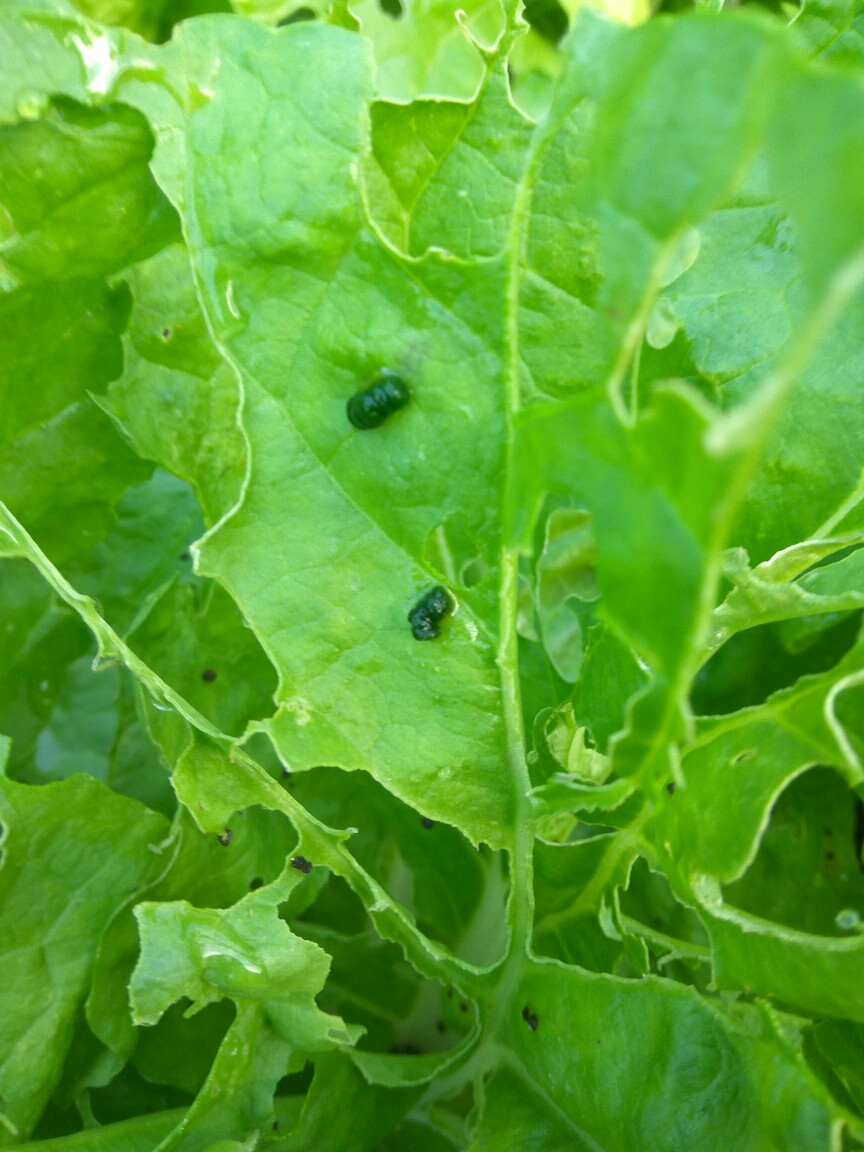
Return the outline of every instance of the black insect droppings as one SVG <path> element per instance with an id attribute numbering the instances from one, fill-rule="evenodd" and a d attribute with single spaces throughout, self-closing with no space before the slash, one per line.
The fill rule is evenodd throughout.
<path id="1" fill-rule="evenodd" d="M 426 817 L 422 817 L 421 822 L 424 828 L 429 829 L 434 826 L 434 822 L 430 819 Z"/>
<path id="2" fill-rule="evenodd" d="M 188 562 L 192 556 L 188 550 L 183 552 L 179 556 L 179 560 L 184 562 Z"/>
<path id="3" fill-rule="evenodd" d="M 274 1131 L 278 1131 L 279 1129 L 279 1121 L 275 1119 L 272 1125 L 272 1130 Z"/>
<path id="4" fill-rule="evenodd" d="M 217 838 L 219 842 L 222 846 L 227 847 L 231 842 L 234 834 L 230 828 L 226 828 L 223 833 L 219 834 Z"/>
<path id="5" fill-rule="evenodd" d="M 217 679 L 217 674 L 215 670 L 206 667 L 201 673 L 201 679 L 206 682 L 211 683 Z"/>
<path id="6" fill-rule="evenodd" d="M 521 1011 L 522 1018 L 528 1026 L 531 1031 L 536 1031 L 538 1024 L 538 1018 L 536 1013 L 532 1012 L 529 1005 L 526 1004 Z"/>
<path id="7" fill-rule="evenodd" d="M 444 587 L 438 585 L 425 594 L 415 605 L 408 614 L 408 618 L 414 638 L 418 640 L 429 640 L 437 638 L 440 634 L 440 623 L 453 609 L 453 601 Z"/>
<path id="8" fill-rule="evenodd" d="M 410 392 L 404 381 L 394 373 L 384 370 L 371 384 L 356 393 L 347 402 L 346 411 L 349 422 L 358 430 L 369 430 L 379 427 L 393 413 L 406 406 L 410 398 Z"/>
<path id="9" fill-rule="evenodd" d="M 672 781 L 666 784 L 666 790 L 670 795 L 674 793 L 676 789 L 676 782 Z"/>
<path id="10" fill-rule="evenodd" d="M 171 338 L 172 332 L 170 328 L 166 326 L 161 328 L 161 335 L 163 339 L 167 341 Z"/>
<path id="11" fill-rule="evenodd" d="M 436 1026 L 438 1032 L 443 1034 L 446 1030 L 446 1026 L 443 1020 L 439 1020 Z"/>
<path id="12" fill-rule="evenodd" d="M 832 862 L 836 859 L 834 851 L 828 851 L 825 853 L 825 857 L 828 862 Z"/>
<path id="13" fill-rule="evenodd" d="M 468 1012 L 468 1004 L 462 1000 L 459 1005 L 459 1010 L 462 1012 Z"/>
<path id="14" fill-rule="evenodd" d="M 253 891 L 258 889 L 262 887 L 264 883 L 263 878 L 259 877 L 254 877 L 249 884 L 249 889 Z"/>
<path id="15" fill-rule="evenodd" d="M 290 859 L 290 866 L 306 874 L 311 872 L 313 865 L 309 860 L 302 856 L 298 855 Z"/>

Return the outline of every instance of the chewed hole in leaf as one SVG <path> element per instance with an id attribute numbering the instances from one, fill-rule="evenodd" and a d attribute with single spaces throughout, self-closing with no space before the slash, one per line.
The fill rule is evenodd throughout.
<path id="1" fill-rule="evenodd" d="M 784 646 L 774 625 L 763 625 L 733 635 L 708 661 L 696 675 L 691 693 L 691 705 L 696 715 L 713 715 L 735 712 L 742 708 L 761 704 L 776 691 L 788 687 L 804 676 L 826 671 L 835 666 L 855 644 L 861 623 L 861 612 L 856 612 L 822 634 L 818 642 L 800 653 L 790 653 Z"/>
<path id="2" fill-rule="evenodd" d="M 707 965 L 699 962 L 696 957 L 707 952 L 708 941 L 704 928 L 695 913 L 678 901 L 665 877 L 660 873 L 651 870 L 645 860 L 640 858 L 633 865 L 626 888 L 621 891 L 619 901 L 625 929 L 637 936 L 643 933 L 649 948 L 651 968 L 666 975 L 670 973 L 670 965 L 675 965 L 675 976 L 685 982 L 700 984 L 708 979 Z"/>
<path id="3" fill-rule="evenodd" d="M 567 32 L 568 26 L 568 18 L 567 13 L 557 0 L 527 0 L 524 7 L 524 18 L 533 30 L 550 43 L 557 44 Z"/>
<path id="4" fill-rule="evenodd" d="M 469 588 L 478 586 L 490 576 L 492 569 L 479 541 L 466 529 L 461 516 L 453 515 L 435 527 L 426 538 L 423 551 L 425 562 L 451 586 Z"/>
<path id="5" fill-rule="evenodd" d="M 566 682 L 575 684 L 581 672 L 586 636 L 595 618 L 595 607 L 600 595 L 595 570 L 596 547 L 590 513 L 578 508 L 558 507 L 551 510 L 545 522 L 545 531 L 534 574 L 536 616 L 543 645 L 555 671 Z"/>
<path id="6" fill-rule="evenodd" d="M 478 556 L 464 564 L 461 570 L 461 582 L 465 588 L 469 588 L 473 587 L 483 582 L 489 574 L 489 565 L 483 557 Z"/>
<path id="7" fill-rule="evenodd" d="M 313 902 L 291 926 L 295 932 L 322 945 L 332 957 L 330 976 L 318 999 L 321 1008 L 367 1030 L 357 1045 L 361 1050 L 396 1055 L 418 1055 L 449 1050 L 474 1026 L 475 1014 L 472 1004 L 456 1000 L 452 989 L 424 978 L 406 962 L 399 946 L 381 939 L 368 919 L 362 905 L 341 879 L 331 877 Z M 381 1003 L 387 1003 L 386 1011 L 381 1010 Z M 460 1010 L 460 1003 L 465 1003 L 466 1011 Z"/>
<path id="8" fill-rule="evenodd" d="M 357 831 L 348 842 L 349 851 L 393 899 L 408 908 L 426 935 L 453 949 L 463 959 L 473 963 L 490 963 L 501 956 L 504 945 L 505 922 L 503 911 L 507 888 L 500 854 L 475 849 L 461 833 L 443 821 L 426 816 L 403 803 L 364 772 L 345 773 L 334 767 L 320 767 L 295 774 L 294 796 L 319 819 L 333 827 L 355 827 Z M 341 918 L 349 917 L 357 931 L 357 911 L 353 897 L 346 901 L 341 881 L 331 877 L 317 900 L 320 907 L 338 896 Z"/>
<path id="9" fill-rule="evenodd" d="M 856 839 L 856 808 L 859 797 L 833 769 L 818 767 L 793 780 L 776 800 L 755 858 L 743 877 L 723 889 L 724 900 L 738 909 L 792 929 L 817 935 L 834 936 L 839 930 L 837 917 L 846 909 L 864 908 L 864 881 Z"/>
<path id="10" fill-rule="evenodd" d="M 211 1068 L 221 1042 L 235 1015 L 234 1004 L 228 999 L 210 1004 L 190 1014 L 191 1001 L 185 997 L 167 1009 L 157 1024 L 140 1030 L 132 1064 L 125 1072 L 136 1072 L 154 1084 L 170 1083 L 175 1092 L 194 1095 L 201 1089 Z M 101 1092 L 97 1089 L 93 1096 L 94 1114 L 101 1119 L 104 1115 L 102 1108 L 109 1107 L 110 1090 Z M 165 1052 L 170 1049 L 184 1053 L 184 1059 L 174 1063 L 166 1076 Z"/>
<path id="11" fill-rule="evenodd" d="M 278 22 L 278 26 L 285 26 L 298 23 L 313 21 L 317 19 L 317 15 L 313 9 L 306 7 L 299 7 L 293 12 Z"/>

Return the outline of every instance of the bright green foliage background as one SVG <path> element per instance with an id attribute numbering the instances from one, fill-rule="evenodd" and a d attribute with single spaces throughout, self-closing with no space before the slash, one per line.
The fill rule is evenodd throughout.
<path id="1" fill-rule="evenodd" d="M 613 0 L 599 10 L 571 0 L 314 0 L 3 0 L 0 28 L 0 1147 L 77 1152 L 715 1152 L 834 1152 L 864 1147 L 864 11 L 859 0 L 737 7 Z M 344 405 L 384 368 L 406 380 L 412 399 L 377 430 L 354 430 Z M 431 643 L 413 639 L 406 613 L 436 583 L 446 586 L 455 609 Z"/>

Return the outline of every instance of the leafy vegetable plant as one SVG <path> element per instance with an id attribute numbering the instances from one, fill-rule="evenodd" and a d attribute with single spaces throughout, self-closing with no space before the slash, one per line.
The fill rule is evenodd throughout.
<path id="1" fill-rule="evenodd" d="M 635 0 L 596 10 L 573 4 L 400 0 L 180 0 L 5 0 L 0 11 L 0 606 L 0 973 L 0 1146 L 93 1152 L 335 1152 L 824 1151 L 864 1146 L 864 476 L 864 15 L 858 0 L 805 0 L 802 8 L 654 12 Z"/>

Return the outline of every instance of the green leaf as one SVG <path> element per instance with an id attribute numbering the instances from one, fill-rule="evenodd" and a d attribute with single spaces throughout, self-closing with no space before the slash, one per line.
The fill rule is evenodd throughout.
<path id="1" fill-rule="evenodd" d="M 862 1089 L 860 1052 L 864 1033 L 861 1025 L 846 1021 L 827 1020 L 814 1026 L 812 1030 L 812 1037 L 818 1051 L 847 1090 L 860 1112 L 864 1103 L 864 1095 Z"/>
<path id="2" fill-rule="evenodd" d="M 270 712 L 275 685 L 273 670 L 259 644 L 244 622 L 232 600 L 221 588 L 209 582 L 175 582 L 162 594 L 129 638 L 150 667 L 182 692 L 184 696 L 222 731 L 240 734 L 250 721 Z"/>
<path id="3" fill-rule="evenodd" d="M 76 1014 L 87 994 L 100 934 L 116 910 L 152 876 L 156 862 L 150 848 L 166 837 L 167 821 L 133 801 L 114 795 L 102 784 L 82 774 L 66 781 L 37 788 L 0 779 L 0 812 L 4 829 L 0 892 L 2 912 L 4 964 L 2 1031 L 0 1038 L 0 1093 L 6 1118 L 22 1136 L 33 1127 L 59 1078 Z M 39 975 L 40 996 L 32 996 L 34 966 Z"/>
<path id="4" fill-rule="evenodd" d="M 75 15 L 74 8 L 62 0 L 15 0 L 4 7 L 3 18 L 0 22 L 0 42 L 3 58 L 11 63 L 0 93 L 0 122 L 6 124 L 19 120 L 35 120 L 45 111 L 51 93 L 60 92 L 74 99 L 85 100 L 87 95 L 86 78 L 82 73 L 79 59 L 57 33 L 58 25 L 51 18 L 57 15 L 68 17 Z M 22 19 L 28 13 L 37 15 L 30 25 Z"/>
<path id="5" fill-rule="evenodd" d="M 134 1019 L 138 1024 L 153 1024 L 180 996 L 187 996 L 198 1009 L 227 996 L 238 1001 L 264 1002 L 273 1027 L 289 1043 L 309 1051 L 352 1042 L 340 1020 L 328 1017 L 314 1006 L 314 997 L 324 984 L 329 964 L 326 954 L 311 942 L 296 938 L 278 917 L 276 906 L 300 879 L 295 871 L 274 889 L 260 889 L 226 911 L 196 909 L 185 903 L 142 903 L 135 908 L 143 949 L 129 987 Z"/>
<path id="6" fill-rule="evenodd" d="M 529 1133 L 548 1131 L 553 1139 L 569 1133 L 570 1147 L 626 1149 L 641 1141 L 689 1141 L 698 1148 L 762 1149 L 783 1146 L 777 1141 L 793 1138 L 802 1149 L 825 1149 L 830 1125 L 828 1106 L 808 1091 L 806 1075 L 786 1053 L 769 1027 L 754 1016 L 746 1029 L 724 1021 L 692 991 L 650 978 L 639 983 L 563 970 L 557 966 L 533 964 L 524 973 L 518 996 L 538 1022 L 533 1031 L 516 1012 L 508 1028 L 516 1059 L 509 1065 L 528 1101 L 527 1115 L 536 1117 Z M 627 1046 L 616 1042 L 620 1022 L 638 1016 L 640 1029 L 629 1031 Z"/>
<path id="7" fill-rule="evenodd" d="M 39 1146 L 47 1152 L 117 1152 L 150 1152 L 176 1124 L 180 1118 L 180 1113 L 156 1113 L 50 1140 L 39 1141 Z M 20 1152 L 24 1147 L 31 1148 L 33 1143 L 29 1142 L 25 1145 L 14 1145 L 9 1147 L 9 1152 Z"/>
<path id="8" fill-rule="evenodd" d="M 682 761 L 681 770 L 686 786 L 667 796 L 659 820 L 658 840 L 675 844 L 676 863 L 683 873 L 703 873 L 728 882 L 740 876 L 755 854 L 771 805 L 788 782 L 814 764 L 835 765 L 852 785 L 862 782 L 862 767 L 849 757 L 849 739 L 836 712 L 835 700 L 844 683 L 855 676 L 861 662 L 860 644 L 831 672 L 802 679 L 796 686 L 772 695 L 764 705 L 740 711 L 731 715 L 700 720 L 693 744 Z"/>
<path id="9" fill-rule="evenodd" d="M 645 683 L 645 673 L 630 650 L 607 628 L 601 625 L 590 629 L 581 675 L 572 697 L 574 717 L 578 723 L 586 725 L 596 745 L 602 751 L 606 751 L 611 737 L 624 728 L 627 703 Z"/>
<path id="10" fill-rule="evenodd" d="M 172 25 L 181 20 L 210 12 L 227 12 L 232 9 L 227 0 L 74 0 L 76 7 L 86 16 L 103 24 L 124 26 L 149 39 L 164 40 L 170 36 Z"/>
<path id="11" fill-rule="evenodd" d="M 760 154 L 745 174 L 741 185 L 729 202 L 702 221 L 694 233 L 694 261 L 679 277 L 664 286 L 661 298 L 689 339 L 692 358 L 699 371 L 719 388 L 723 397 L 736 404 L 764 379 L 793 334 L 801 313 L 800 262 L 796 249 L 794 229 L 770 191 L 768 165 Z"/>
<path id="12" fill-rule="evenodd" d="M 424 96 L 436 96 L 465 99 L 473 97 L 482 78 L 483 66 L 478 47 L 494 46 L 504 31 L 504 9 L 499 0 L 483 3 L 474 0 L 461 8 L 452 0 L 405 0 L 397 3 L 395 13 L 370 0 L 352 0 L 348 7 L 373 46 L 376 64 L 376 93 L 386 99 L 402 102 Z"/>
<path id="13" fill-rule="evenodd" d="M 220 1141 L 255 1139 L 265 1125 L 269 1128 L 273 1110 L 273 1096 L 276 1084 L 286 1070 L 290 1048 L 269 1026 L 263 1008 L 258 1004 L 248 1002 L 238 1006 L 237 1015 L 223 1042 L 206 1082 L 187 1114 L 157 1147 L 159 1152 L 202 1152 Z"/>
<path id="14" fill-rule="evenodd" d="M 602 611 L 616 631 L 650 667 L 654 678 L 650 696 L 643 694 L 646 734 L 626 743 L 619 741 L 616 752 L 625 772 L 667 770 L 662 743 L 680 733 L 682 700 L 706 639 L 705 589 L 716 585 L 721 551 L 753 449 L 739 435 L 734 444 L 696 396 L 679 386 L 657 393 L 652 409 L 629 431 L 622 425 L 609 407 L 585 400 L 528 409 L 519 426 L 518 461 L 511 498 L 516 508 L 516 487 L 527 494 L 526 514 L 517 514 L 513 539 L 526 542 L 528 518 L 545 491 L 586 502 L 592 513 L 597 550 L 597 579 L 603 591 Z M 749 435 L 758 437 L 758 423 Z"/>
<path id="15" fill-rule="evenodd" d="M 713 887 L 706 883 L 698 894 L 704 922 L 711 938 L 714 978 L 719 988 L 740 988 L 818 1016 L 832 1016 L 864 1023 L 864 1007 L 859 978 L 864 950 L 862 939 L 835 939 L 798 932 L 741 912 L 719 899 Z"/>
<path id="16" fill-rule="evenodd" d="M 793 26 L 797 35 L 801 36 L 813 56 L 828 63 L 843 66 L 864 64 L 864 14 L 856 0 L 808 0 L 803 7 L 800 20 L 795 22 Z"/>
<path id="17" fill-rule="evenodd" d="M 117 421 L 139 455 L 152 460 L 192 485 L 208 525 L 232 508 L 239 495 L 246 464 L 246 446 L 236 418 L 240 397 L 236 376 L 214 346 L 200 310 L 186 250 L 181 244 L 170 244 L 149 259 L 136 264 L 123 275 L 132 295 L 132 308 L 124 336 L 124 372 L 99 400 L 100 406 Z M 151 402 L 155 395 L 161 400 L 157 406 Z"/>
<path id="18" fill-rule="evenodd" d="M 621 951 L 620 943 L 611 938 L 601 926 L 599 912 L 606 895 L 626 883 L 636 850 L 623 834 L 609 833 L 555 846 L 539 840 L 535 845 L 534 864 L 538 879 L 538 895 L 534 933 L 534 947 L 539 955 L 553 957 L 589 970 L 602 972 L 614 969 Z"/>
<path id="19" fill-rule="evenodd" d="M 457 19 L 453 5 L 316 5 L 312 22 L 286 4 L 247 5 L 255 18 L 101 5 L 99 12 L 171 40 L 160 46 L 83 18 L 61 0 L 10 0 L 0 18 L 3 203 L 0 213 L 0 319 L 10 352 L 0 385 L 2 608 L 9 655 L 0 674 L 0 730 L 12 736 L 9 775 L 34 782 L 83 768 L 174 816 L 173 824 L 124 798 L 92 883 L 57 865 L 57 836 L 23 839 L 33 876 L 60 875 L 58 891 L 28 890 L 28 907 L 84 891 L 102 900 L 74 949 L 79 971 L 34 1098 L 29 1066 L 0 1092 L 27 1105 L 27 1133 L 76 1141 L 79 1128 L 186 1104 L 159 1149 L 322 1147 L 527 1148 L 814 1149 L 860 1143 L 858 1055 L 864 670 L 860 666 L 862 483 L 860 420 L 862 93 L 854 8 L 824 10 L 837 38 L 816 66 L 799 49 L 818 11 L 805 7 L 796 32 L 768 12 L 624 13 L 637 29 L 582 11 L 558 49 L 553 10 L 529 11 L 534 49 L 517 12 L 492 4 Z M 13 788 L 50 800 L 82 778 Z M 64 805 L 73 843 L 94 812 Z M 43 1002 L 28 970 L 14 1008 Z"/>
<path id="20" fill-rule="evenodd" d="M 421 1093 L 416 1089 L 382 1089 L 370 1085 L 345 1056 L 334 1053 L 320 1056 L 315 1060 L 315 1074 L 301 1114 L 295 1127 L 277 1146 L 281 1152 L 303 1152 L 312 1146 L 321 1152 L 339 1152 L 349 1146 L 357 1152 L 369 1152 L 378 1147 L 378 1142 L 408 1110 Z"/>
<path id="21" fill-rule="evenodd" d="M 156 1026 L 137 1029 L 137 1040 L 131 1062 L 137 1072 L 146 1080 L 156 1084 L 166 1084 L 194 1096 L 198 1094 L 205 1083 L 220 1046 L 231 1024 L 234 1013 L 229 1002 L 221 1001 L 189 1016 L 184 1013 L 185 1001 L 180 1001 L 165 1013 Z"/>
<path id="22" fill-rule="evenodd" d="M 818 767 L 796 778 L 783 792 L 771 812 L 770 822 L 762 836 L 758 854 L 741 880 L 725 887 L 724 895 L 732 905 L 772 921 L 815 934 L 828 935 L 857 931 L 856 908 L 864 899 L 864 881 L 855 831 L 857 795 L 835 771 Z"/>
<path id="23" fill-rule="evenodd" d="M 244 376 L 244 425 L 255 463 L 241 507 L 200 545 L 200 569 L 226 583 L 279 671 L 279 711 L 268 727 L 282 757 L 295 770 L 325 762 L 370 771 L 403 799 L 489 843 L 501 844 L 511 798 L 498 785 L 501 747 L 493 647 L 497 623 L 487 584 L 468 589 L 448 580 L 457 608 L 438 641 L 423 645 L 413 638 L 405 617 L 420 596 L 443 577 L 426 561 L 427 541 L 453 517 L 484 559 L 494 560 L 496 530 L 486 505 L 499 465 L 498 453 L 481 450 L 463 412 L 467 409 L 495 446 L 501 419 L 493 397 L 467 388 L 474 371 L 492 372 L 494 361 L 474 329 L 486 314 L 469 304 L 465 318 L 453 309 L 454 296 L 487 298 L 486 277 L 434 258 L 419 272 L 374 243 L 358 215 L 353 174 L 364 144 L 359 100 L 370 95 L 368 60 L 360 42 L 327 27 L 296 25 L 277 38 L 244 24 L 242 37 L 254 51 L 255 69 L 287 75 L 301 61 L 308 81 L 272 95 L 265 148 L 251 148 L 242 181 L 231 185 L 260 241 L 223 265 L 204 254 L 220 252 L 233 227 L 228 203 L 189 239 L 194 261 L 208 264 L 205 302 L 210 322 Z M 237 37 L 215 47 L 216 24 L 202 23 L 197 43 L 190 25 L 187 59 L 203 61 L 221 53 L 212 102 L 177 129 L 188 135 L 189 177 L 204 181 L 196 196 L 221 196 L 222 182 L 208 142 L 214 132 L 249 134 L 240 94 L 258 83 Z M 344 414 L 345 401 L 383 366 L 403 372 L 413 395 L 409 407 L 372 435 L 353 431 Z M 320 339 L 340 314 L 360 333 L 375 316 L 376 346 L 349 342 L 330 359 L 320 356 Z M 321 129 L 290 110 L 319 110 L 318 87 L 330 70 L 335 100 L 327 104 L 333 143 L 321 151 Z M 403 732 L 423 725 L 433 699 L 437 716 L 409 773 L 401 766 Z M 327 181 L 331 194 L 326 205 L 315 200 L 303 164 L 282 167 L 280 137 L 295 156 L 315 155 L 315 181 Z M 339 633 L 333 662 L 322 667 L 320 640 Z M 262 342 L 260 333 L 274 327 L 291 334 L 280 348 Z M 465 483 L 439 469 L 443 456 L 461 467 Z M 273 194 L 259 201 L 245 190 L 262 179 Z M 307 209 L 275 224 L 304 195 Z M 398 717 L 383 701 L 393 691 L 399 696 Z M 309 538 L 308 523 L 328 524 L 328 531 Z M 372 573 L 364 559 L 371 549 L 380 559 Z M 313 268 L 320 287 L 309 291 Z M 302 331 L 290 327 L 303 314 Z"/>
<path id="24" fill-rule="evenodd" d="M 861 537 L 851 534 L 834 540 L 809 541 L 786 550 L 750 571 L 745 554 L 737 550 L 728 556 L 724 565 L 724 574 L 736 586 L 713 615 L 716 628 L 711 647 L 719 647 L 733 632 L 771 622 L 805 617 L 794 630 L 786 629 L 787 640 L 795 635 L 806 639 L 814 624 L 813 617 L 831 614 L 831 623 L 836 622 L 836 614 L 852 611 L 861 607 L 864 602 L 858 590 L 859 574 L 864 557 L 860 549 L 830 564 L 822 562 L 848 546 L 858 546 Z"/>
<path id="25" fill-rule="evenodd" d="M 574 684 L 579 678 L 584 647 L 582 618 L 590 619 L 591 606 L 599 597 L 594 571 L 594 546 L 589 517 L 582 511 L 560 509 L 553 512 L 547 521 L 544 547 L 537 563 L 537 612 L 544 646 L 557 673 L 566 681 Z"/>
<path id="26" fill-rule="evenodd" d="M 500 71 L 487 68 L 475 103 L 439 100 L 414 100 L 406 105 L 375 100 L 371 106 L 371 150 L 364 167 L 365 188 L 376 225 L 401 252 L 418 257 L 443 244 L 455 255 L 471 259 L 499 254 L 505 246 L 517 184 L 524 164 L 524 153 L 530 138 L 530 126 L 510 102 L 506 78 Z"/>
<path id="27" fill-rule="evenodd" d="M 205 837 L 182 809 L 177 813 L 170 837 L 161 845 L 162 871 L 151 888 L 139 894 L 151 900 L 168 901 L 183 898 L 198 906 L 224 908 L 234 904 L 251 890 L 276 880 L 282 874 L 286 856 L 296 843 L 296 837 L 281 815 L 256 808 L 232 815 L 229 850 L 215 837 Z M 153 1039 L 145 1040 L 133 1026 L 129 1006 L 128 986 L 139 955 L 138 932 L 131 902 L 117 913 L 102 935 L 97 953 L 93 985 L 86 1003 L 87 1023 L 96 1036 L 124 1061 Z M 193 1038 L 183 1037 L 182 1047 L 195 1043 Z M 183 1021 L 193 1027 L 196 1021 Z M 196 1074 L 197 1065 L 188 1074 Z"/>
<path id="28" fill-rule="evenodd" d="M 132 109 L 121 107 L 93 110 L 60 98 L 38 110 L 38 117 L 0 128 L 0 180 L 9 232 L 3 242 L 0 322 L 15 352 L 6 362 L 4 396 L 11 417 L 3 422 L 0 494 L 38 533 L 60 561 L 88 549 L 112 528 L 112 507 L 129 485 L 143 481 L 151 470 L 126 449 L 90 397 L 121 370 L 120 336 L 128 309 L 128 293 L 108 283 L 109 276 L 160 247 L 177 232 L 177 218 L 147 170 L 153 141 L 145 120 Z"/>

